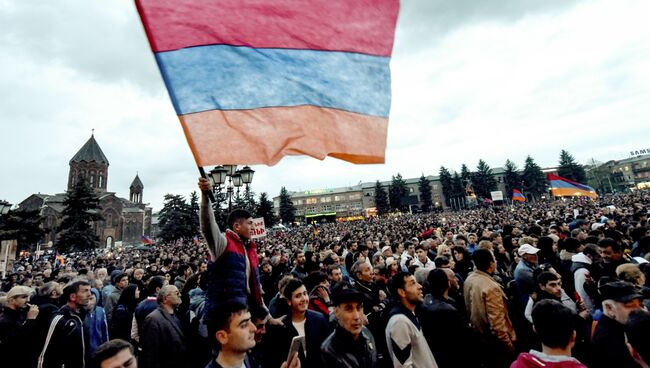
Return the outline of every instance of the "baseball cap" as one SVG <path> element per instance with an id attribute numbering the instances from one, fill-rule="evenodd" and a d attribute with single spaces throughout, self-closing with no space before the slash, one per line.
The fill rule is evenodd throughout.
<path id="1" fill-rule="evenodd" d="M 533 245 L 528 244 L 524 244 L 519 247 L 518 252 L 519 255 L 522 256 L 525 254 L 536 254 L 541 249 L 531 246 Z"/>
<path id="2" fill-rule="evenodd" d="M 387 245 L 383 247 L 382 246 L 381 252 L 383 253 L 391 249 L 391 247 Z"/>
<path id="3" fill-rule="evenodd" d="M 363 303 L 363 294 L 359 292 L 356 288 L 344 282 L 340 282 L 333 286 L 332 293 L 332 301 L 335 306 L 348 302 L 356 302 Z"/>
<path id="4" fill-rule="evenodd" d="M 395 258 L 391 256 L 392 257 L 387 257 L 385 261 L 385 263 L 387 267 L 395 263 L 397 263 L 396 259 Z"/>
<path id="5" fill-rule="evenodd" d="M 604 301 L 605 300 L 613 300 L 619 302 L 625 303 L 631 301 L 635 299 L 642 299 L 643 297 L 639 290 L 631 283 L 624 281 L 614 281 L 616 282 L 607 283 L 599 287 L 599 291 Z"/>

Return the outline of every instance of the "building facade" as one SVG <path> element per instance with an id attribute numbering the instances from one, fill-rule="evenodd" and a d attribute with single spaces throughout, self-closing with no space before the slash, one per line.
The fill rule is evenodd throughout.
<path id="1" fill-rule="evenodd" d="M 353 186 L 292 192 L 288 192 L 296 209 L 296 218 L 300 221 L 310 221 L 324 219 L 352 219 L 373 214 L 376 208 L 375 197 L 376 182 L 366 182 Z M 424 200 L 419 189 L 420 178 L 405 178 L 408 195 L 402 202 L 409 207 L 411 211 L 419 211 Z M 426 177 L 431 186 L 431 198 L 434 208 L 447 208 L 439 177 L 430 175 Z M 497 183 L 497 189 L 503 192 L 505 198 L 509 195 L 505 193 L 505 170 L 501 168 L 493 168 L 492 172 Z M 274 214 L 279 215 L 280 196 L 274 198 Z M 380 181 L 381 186 L 388 192 L 392 181 Z"/>
<path id="2" fill-rule="evenodd" d="M 152 209 L 143 202 L 143 195 L 144 185 L 137 174 L 130 187 L 129 199 L 118 197 L 115 192 L 107 192 L 108 172 L 109 162 L 95 139 L 93 135 L 70 160 L 67 190 L 69 192 L 82 177 L 95 192 L 99 199 L 99 206 L 103 220 L 93 223 L 94 232 L 100 238 L 100 245 L 111 247 L 117 242 L 130 243 L 140 243 L 143 235 L 151 235 L 151 225 Z M 60 193 L 51 195 L 38 193 L 31 195 L 19 204 L 19 208 L 29 210 L 40 210 L 43 221 L 42 227 L 46 230 L 44 244 L 56 246 L 58 231 L 63 219 L 64 201 L 67 193 Z"/>

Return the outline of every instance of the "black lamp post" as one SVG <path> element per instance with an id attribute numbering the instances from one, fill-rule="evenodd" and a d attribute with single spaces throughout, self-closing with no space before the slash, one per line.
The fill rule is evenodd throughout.
<path id="1" fill-rule="evenodd" d="M 228 199 L 228 205 L 229 213 L 232 209 L 232 196 L 235 188 L 237 188 L 237 198 L 239 195 L 239 188 L 244 185 L 248 188 L 252 181 L 254 172 L 249 166 L 245 166 L 241 169 L 237 171 L 237 165 L 220 165 L 210 171 L 209 178 L 212 184 L 214 195 L 218 202 L 223 195 L 227 195 Z"/>

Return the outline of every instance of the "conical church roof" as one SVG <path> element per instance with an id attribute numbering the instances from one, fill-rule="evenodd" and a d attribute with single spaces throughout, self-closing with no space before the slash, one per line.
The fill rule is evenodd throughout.
<path id="1" fill-rule="evenodd" d="M 132 182 L 130 186 L 130 188 L 144 188 L 144 186 L 137 173 L 136 176 Z"/>
<path id="2" fill-rule="evenodd" d="M 102 151 L 96 140 L 92 134 L 90 138 L 73 157 L 70 162 L 94 162 L 105 163 L 107 166 L 109 163 L 106 157 Z"/>

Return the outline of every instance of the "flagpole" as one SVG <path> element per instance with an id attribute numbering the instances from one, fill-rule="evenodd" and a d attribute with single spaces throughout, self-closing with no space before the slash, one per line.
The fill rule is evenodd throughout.
<path id="1" fill-rule="evenodd" d="M 201 177 L 202 177 L 209 180 L 207 176 L 203 167 L 202 166 L 198 166 L 198 169 L 200 173 Z M 216 201 L 213 193 L 211 192 L 213 191 L 209 191 L 207 194 L 209 198 L 212 203 L 216 203 Z"/>

